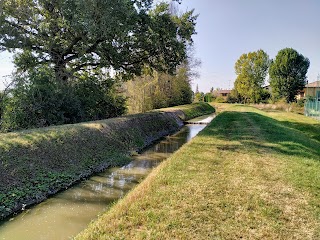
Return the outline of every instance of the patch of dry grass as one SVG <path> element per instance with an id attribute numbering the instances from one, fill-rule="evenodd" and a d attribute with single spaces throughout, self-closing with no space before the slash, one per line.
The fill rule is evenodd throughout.
<path id="1" fill-rule="evenodd" d="M 153 171 L 149 177 L 117 204 L 93 223 L 75 239 L 240 239 L 320 239 L 320 176 L 320 141 L 309 137 L 308 127 L 302 131 L 285 122 L 293 121 L 285 113 L 269 116 L 269 113 L 262 112 L 251 107 L 220 105 L 228 111 L 219 114 L 213 122 L 189 143 L 183 146 L 179 151 Z M 313 124 L 312 120 L 301 116 L 304 120 L 296 120 L 307 124 Z"/>
<path id="2" fill-rule="evenodd" d="M 280 101 L 272 104 L 261 103 L 259 104 L 253 104 L 251 105 L 261 110 L 270 111 L 280 111 L 291 112 L 300 114 L 304 114 L 304 108 L 302 103 L 302 105 L 294 102 L 292 103 L 287 103 L 284 99 Z"/>

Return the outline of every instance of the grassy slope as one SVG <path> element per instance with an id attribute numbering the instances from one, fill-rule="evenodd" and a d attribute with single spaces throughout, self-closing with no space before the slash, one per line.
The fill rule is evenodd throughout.
<path id="1" fill-rule="evenodd" d="M 208 107 L 208 104 L 204 104 L 201 102 L 197 102 L 199 103 L 194 103 L 190 105 L 191 104 L 186 105 L 182 105 L 174 107 L 164 108 L 159 110 L 162 111 L 169 112 L 176 112 L 183 121 L 186 121 L 197 117 L 215 112 L 215 109 Z M 156 110 L 154 111 L 160 111 L 158 110 Z"/>
<path id="2" fill-rule="evenodd" d="M 177 130 L 182 120 L 176 120 L 177 116 L 172 113 L 155 113 L 138 114 L 100 121 L 29 130 L 5 134 L 0 134 L 0 220 L 5 217 L 27 205 L 42 201 L 49 195 L 68 187 L 77 181 L 109 166 L 121 165 L 129 160 L 128 156 L 130 152 L 140 149 L 163 136 Z M 215 110 L 211 106 L 204 104 L 193 104 L 180 107 L 196 115 L 202 115 Z"/>
<path id="3" fill-rule="evenodd" d="M 184 145 L 179 151 L 153 171 L 145 181 L 80 234 L 76 239 L 240 239 L 320 239 L 320 233 L 320 130 L 320 123 L 300 115 L 277 112 L 266 113 L 251 107 L 220 105 L 228 111 L 219 114 L 213 122 L 188 144 Z"/>

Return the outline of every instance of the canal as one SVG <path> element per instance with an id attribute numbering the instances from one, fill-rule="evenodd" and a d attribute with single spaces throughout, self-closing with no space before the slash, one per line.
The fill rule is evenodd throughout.
<path id="1" fill-rule="evenodd" d="M 124 196 L 127 192 L 138 184 L 161 162 L 166 159 L 183 145 L 199 133 L 206 126 L 198 124 L 187 124 L 177 133 L 167 137 L 143 151 L 142 153 L 132 157 L 132 161 L 128 164 L 119 168 L 111 168 L 88 179 L 64 191 L 29 209 L 26 209 L 21 213 L 15 216 L 8 221 L 0 223 L 0 239 L 13 240 L 28 239 L 38 240 L 43 239 L 47 240 L 68 239 L 76 235 L 85 228 L 93 220 L 100 214 L 107 210 L 115 201 Z"/>

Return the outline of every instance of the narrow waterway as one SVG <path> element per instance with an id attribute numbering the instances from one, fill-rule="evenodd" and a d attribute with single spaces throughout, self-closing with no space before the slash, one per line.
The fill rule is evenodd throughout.
<path id="1" fill-rule="evenodd" d="M 69 239 L 77 234 L 82 230 L 94 219 L 114 202 L 125 195 L 131 189 L 144 179 L 148 175 L 152 169 L 195 136 L 205 127 L 205 125 L 189 124 L 183 127 L 178 133 L 167 137 L 158 143 L 153 145 L 137 156 L 134 156 L 132 162 L 120 168 L 111 168 L 84 181 L 65 191 L 60 193 L 33 207 L 24 211 L 8 221 L 4 222 L 0 225 L 0 239 L 13 240 L 28 239 L 38 240 L 43 239 L 48 240 Z"/>

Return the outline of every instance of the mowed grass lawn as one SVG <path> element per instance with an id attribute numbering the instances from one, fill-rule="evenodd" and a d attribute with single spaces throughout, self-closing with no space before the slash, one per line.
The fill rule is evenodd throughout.
<path id="1" fill-rule="evenodd" d="M 77 239 L 241 239 L 320 239 L 320 126 L 319 122 L 301 115 L 282 112 L 264 112 L 248 106 L 236 105 L 227 108 L 207 127 L 195 138 L 157 168 L 137 187 L 89 226 Z"/>

